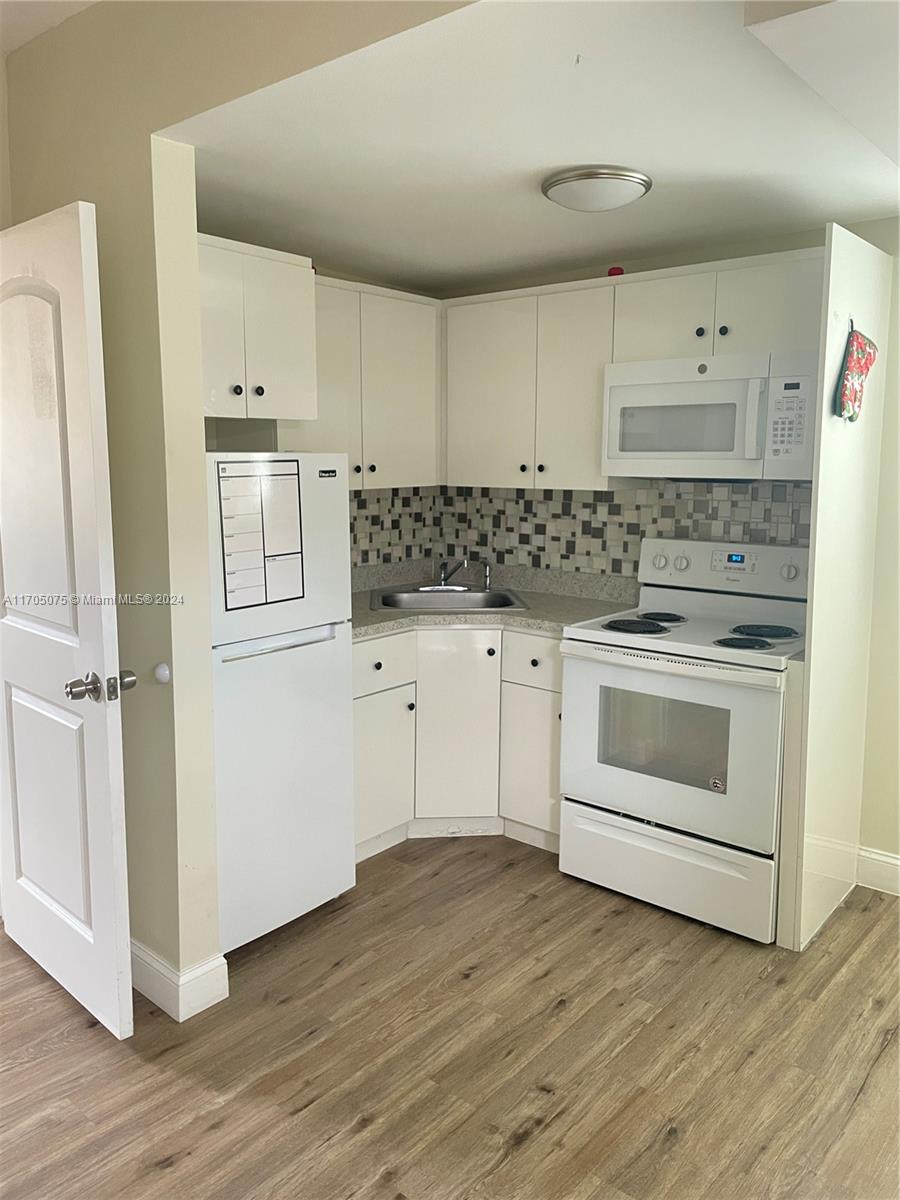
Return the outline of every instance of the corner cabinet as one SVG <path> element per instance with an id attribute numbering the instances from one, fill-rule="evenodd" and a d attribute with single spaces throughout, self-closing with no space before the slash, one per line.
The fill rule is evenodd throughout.
<path id="1" fill-rule="evenodd" d="M 439 302 L 338 281 L 316 279 L 315 296 L 319 406 L 316 420 L 284 423 L 279 426 L 279 448 L 306 451 L 347 453 L 353 487 L 370 489 L 434 485 L 438 483 L 439 394 Z"/>
<path id="2" fill-rule="evenodd" d="M 315 307 L 314 274 L 310 259 L 200 234 L 198 238 L 203 366 L 204 413 L 210 416 L 239 418 L 310 419 L 317 414 Z"/>

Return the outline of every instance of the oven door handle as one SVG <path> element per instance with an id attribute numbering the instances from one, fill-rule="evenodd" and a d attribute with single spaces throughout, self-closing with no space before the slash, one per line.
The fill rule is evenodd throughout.
<path id="1" fill-rule="evenodd" d="M 772 691 L 783 691 L 786 672 L 733 667 L 701 660 L 663 657 L 645 652 L 566 639 L 560 644 L 562 657 L 589 661 L 598 666 L 615 665 L 638 670 L 651 671 L 675 677 L 700 679 L 712 682 L 760 688 Z"/>

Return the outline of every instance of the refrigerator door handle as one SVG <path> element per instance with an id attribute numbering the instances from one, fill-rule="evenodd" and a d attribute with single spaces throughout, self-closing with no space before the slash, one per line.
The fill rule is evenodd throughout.
<path id="1" fill-rule="evenodd" d="M 308 635 L 288 642 L 222 658 L 221 662 L 225 664 L 277 653 L 333 640 L 335 636 L 335 625 L 326 625 L 308 631 Z"/>

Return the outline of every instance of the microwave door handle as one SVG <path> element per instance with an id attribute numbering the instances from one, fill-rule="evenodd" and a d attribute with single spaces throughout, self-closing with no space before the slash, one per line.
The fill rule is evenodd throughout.
<path id="1" fill-rule="evenodd" d="M 745 424 L 745 458 L 750 459 L 757 459 L 762 457 L 762 448 L 760 442 L 760 410 L 763 388 L 765 380 L 758 378 L 748 380 L 747 391 L 747 402 Z"/>

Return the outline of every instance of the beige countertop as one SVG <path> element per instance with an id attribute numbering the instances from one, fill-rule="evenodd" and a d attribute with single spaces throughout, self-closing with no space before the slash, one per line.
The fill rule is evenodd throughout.
<path id="1" fill-rule="evenodd" d="M 561 637 L 564 626 L 619 611 L 629 606 L 623 602 L 539 592 L 516 590 L 527 609 L 523 611 L 496 610 L 459 613 L 435 612 L 399 613 L 395 610 L 374 610 L 370 607 L 371 591 L 353 593 L 352 619 L 354 640 L 393 633 L 420 627 L 471 625 L 517 629 Z"/>

